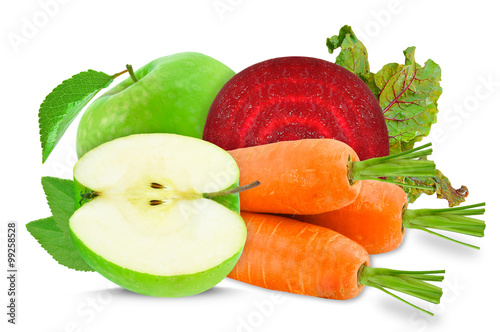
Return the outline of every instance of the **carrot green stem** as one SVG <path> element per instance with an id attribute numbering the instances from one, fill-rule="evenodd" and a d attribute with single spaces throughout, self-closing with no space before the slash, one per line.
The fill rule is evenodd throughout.
<path id="1" fill-rule="evenodd" d="M 403 212 L 403 227 L 408 228 L 418 229 L 452 241 L 475 249 L 479 249 L 479 247 L 462 242 L 443 235 L 439 233 L 429 230 L 429 228 L 436 229 L 458 233 L 479 237 L 483 237 L 486 225 L 484 221 L 466 216 L 485 214 L 485 208 L 477 208 L 485 205 L 485 203 L 470 205 L 460 207 L 440 209 L 422 209 L 410 210 L 408 209 Z"/>
<path id="2" fill-rule="evenodd" d="M 392 183 L 403 186 L 424 189 L 432 189 L 428 187 L 408 184 L 407 184 L 388 179 L 381 179 L 381 177 L 420 177 L 427 178 L 435 176 L 435 165 L 433 161 L 422 159 L 418 159 L 432 154 L 431 143 L 429 143 L 417 148 L 388 156 L 369 159 L 361 161 L 349 162 L 348 167 L 348 173 L 349 179 L 352 183 L 358 180 L 365 180 L 369 179 Z"/>
<path id="3" fill-rule="evenodd" d="M 432 313 L 409 302 L 387 290 L 389 289 L 407 294 L 432 303 L 438 304 L 443 293 L 441 288 L 425 281 L 432 281 L 439 282 L 443 280 L 444 276 L 434 274 L 443 274 L 445 270 L 421 271 L 405 271 L 380 268 L 375 268 L 364 265 L 362 265 L 358 273 L 358 282 L 363 285 L 376 288 L 415 308 L 433 316 Z"/>

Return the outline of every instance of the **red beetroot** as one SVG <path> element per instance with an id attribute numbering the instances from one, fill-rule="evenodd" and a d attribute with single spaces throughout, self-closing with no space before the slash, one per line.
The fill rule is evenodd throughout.
<path id="1" fill-rule="evenodd" d="M 351 146 L 362 160 L 375 157 L 385 156 L 389 154 L 389 138 L 383 113 L 377 100 L 367 85 L 355 75 L 334 63 L 310 57 L 282 57 L 261 62 L 247 68 L 236 75 L 225 84 L 213 102 L 207 117 L 203 138 L 227 150 L 276 142 L 312 138 L 334 138 Z"/>

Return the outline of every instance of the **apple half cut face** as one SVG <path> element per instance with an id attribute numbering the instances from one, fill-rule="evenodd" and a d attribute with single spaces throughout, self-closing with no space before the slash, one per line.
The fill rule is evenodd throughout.
<path id="1" fill-rule="evenodd" d="M 233 268 L 242 252 L 246 237 L 245 223 L 239 214 L 239 195 L 234 194 L 211 199 L 205 198 L 203 194 L 221 191 L 238 185 L 239 170 L 235 161 L 227 152 L 210 143 L 194 138 L 172 134 L 138 134 L 116 139 L 103 144 L 85 154 L 75 165 L 74 172 L 78 208 L 70 219 L 71 235 L 76 246 L 82 256 L 92 268 L 113 282 L 131 291 L 152 296 L 175 297 L 192 295 L 205 291 L 220 282 Z"/>

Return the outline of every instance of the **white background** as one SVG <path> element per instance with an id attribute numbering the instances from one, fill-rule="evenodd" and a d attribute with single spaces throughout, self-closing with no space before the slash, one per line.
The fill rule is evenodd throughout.
<path id="1" fill-rule="evenodd" d="M 6 324 L 7 285 L 5 276 L 0 283 L 0 325 L 11 331 L 197 331 L 362 331 L 443 331 L 470 330 L 493 331 L 497 326 L 499 289 L 497 280 L 499 243 L 497 158 L 498 114 L 500 83 L 498 31 L 500 26 L 494 1 L 386 1 L 302 1 L 228 0 L 168 1 L 26 0 L 3 2 L 0 6 L 1 37 L 0 98 L 2 160 L 1 185 L 1 243 L 0 266 L 6 275 L 6 222 L 18 222 L 18 325 Z M 57 264 L 26 231 L 25 223 L 50 215 L 40 183 L 41 176 L 48 175 L 70 178 L 75 156 L 75 122 L 47 162 L 42 166 L 37 119 L 38 107 L 48 93 L 63 80 L 78 72 L 91 68 L 111 74 L 121 71 L 128 62 L 137 68 L 158 57 L 182 51 L 196 51 L 212 56 L 237 71 L 259 61 L 278 56 L 305 55 L 335 61 L 325 47 L 325 38 L 338 33 L 343 24 L 350 24 L 368 49 L 372 72 L 388 62 L 404 62 L 402 50 L 415 45 L 417 61 L 422 65 L 429 57 L 441 66 L 443 94 L 439 100 L 440 115 L 429 139 L 434 145 L 433 159 L 455 186 L 467 185 L 470 191 L 467 203 L 487 202 L 486 235 L 483 239 L 460 237 L 482 247 L 479 252 L 410 229 L 402 246 L 394 252 L 372 257 L 372 266 L 405 269 L 446 269 L 442 305 L 419 304 L 437 314 L 429 317 L 377 290 L 366 288 L 358 298 L 346 301 L 336 301 L 269 291 L 227 279 L 214 288 L 200 295 L 180 299 L 152 298 L 131 293 L 115 286 L 96 273 L 75 272 Z M 446 207 L 446 203 L 433 197 L 421 197 L 413 207 Z M 31 23 L 39 26 L 30 32 L 24 27 Z M 22 44 L 12 43 L 14 36 L 24 39 Z M 49 7 L 41 5 L 49 2 L 58 5 Z"/>

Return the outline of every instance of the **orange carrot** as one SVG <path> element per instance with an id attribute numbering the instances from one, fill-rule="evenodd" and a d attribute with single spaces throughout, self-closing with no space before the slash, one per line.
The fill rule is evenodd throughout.
<path id="1" fill-rule="evenodd" d="M 455 208 L 437 209 L 423 209 L 413 210 L 407 209 L 407 195 L 398 185 L 369 180 L 363 180 L 361 190 L 354 202 L 347 206 L 337 210 L 315 215 L 296 216 L 292 218 L 335 230 L 362 245 L 371 254 L 375 254 L 387 252 L 397 248 L 402 243 L 406 228 L 419 229 L 477 249 L 478 247 L 461 242 L 429 230 L 431 228 L 460 233 L 479 237 L 484 236 L 485 223 L 483 221 L 465 216 L 483 214 L 485 209 L 473 209 L 480 206 L 484 206 L 484 203 Z"/>
<path id="2" fill-rule="evenodd" d="M 441 288 L 423 281 L 443 281 L 443 276 L 434 275 L 445 271 L 402 271 L 369 267 L 369 255 L 362 246 L 333 230 L 275 215 L 242 212 L 241 214 L 247 225 L 247 240 L 241 257 L 229 277 L 249 284 L 274 290 L 332 299 L 349 299 L 359 294 L 365 285 L 377 288 L 423 311 L 428 312 L 411 304 L 390 292 L 386 289 L 391 289 L 421 298 L 437 304 L 442 294 Z"/>
<path id="3" fill-rule="evenodd" d="M 341 208 L 353 202 L 360 190 L 359 180 L 391 176 L 399 176 L 430 177 L 435 175 L 435 164 L 430 160 L 412 160 L 430 154 L 432 149 L 422 150 L 430 144 L 398 154 L 360 161 L 355 152 L 345 143 L 331 139 L 307 139 L 294 141 L 285 141 L 229 151 L 240 167 L 240 183 L 249 183 L 258 179 L 262 185 L 240 194 L 241 211 L 292 214 L 317 214 Z"/>

